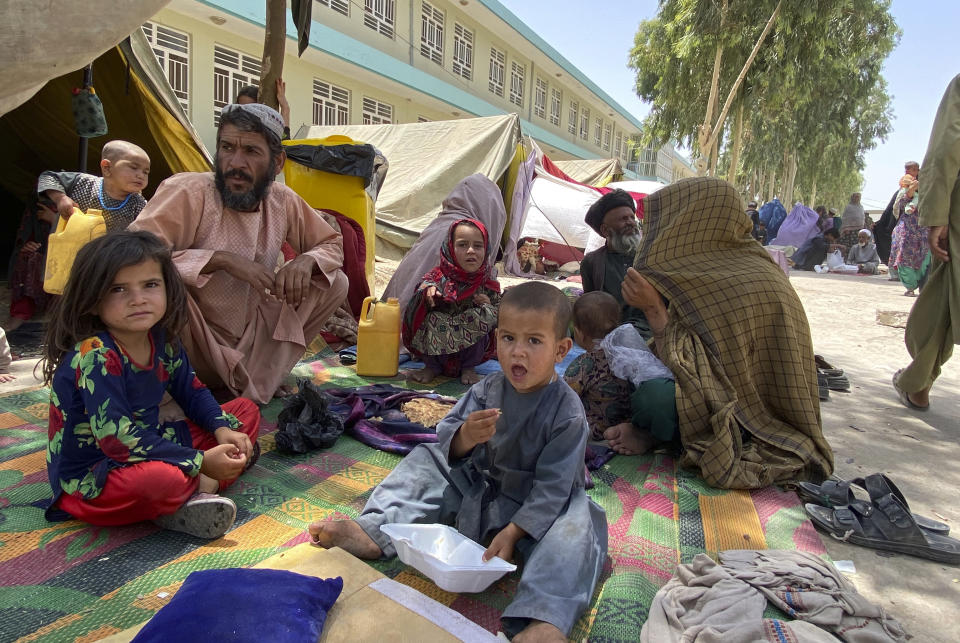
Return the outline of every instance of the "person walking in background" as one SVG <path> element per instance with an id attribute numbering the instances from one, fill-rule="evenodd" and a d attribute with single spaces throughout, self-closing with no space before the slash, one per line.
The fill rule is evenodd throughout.
<path id="1" fill-rule="evenodd" d="M 876 224 L 873 231 L 879 257 L 883 263 L 887 264 L 889 268 L 889 281 L 898 281 L 899 277 L 895 268 L 889 265 L 890 261 L 892 233 L 898 222 L 898 214 L 896 210 L 897 198 L 900 192 L 899 186 L 893 194 L 881 217 Z M 904 165 L 905 173 L 917 179 L 919 175 L 920 164 L 915 161 L 907 161 Z"/>
<path id="2" fill-rule="evenodd" d="M 916 296 L 916 289 L 923 285 L 924 278 L 929 268 L 930 256 L 926 230 L 919 222 L 920 213 L 918 209 L 918 181 L 907 173 L 902 179 L 895 208 L 898 218 L 898 222 L 892 236 L 890 263 L 897 271 L 898 277 L 906 290 L 904 294 L 911 297 Z"/>
<path id="3" fill-rule="evenodd" d="M 929 228 L 928 239 L 934 262 L 928 281 L 911 310 L 905 333 L 905 342 L 912 361 L 907 367 L 896 372 L 893 378 L 893 385 L 902 403 L 909 408 L 924 411 L 929 408 L 929 394 L 933 383 L 940 374 L 941 366 L 951 357 L 954 345 L 960 337 L 953 329 L 960 320 L 960 263 L 952 260 L 949 250 L 960 248 L 960 75 L 956 75 L 949 84 L 937 112 L 923 164 L 924 187 L 920 197 L 920 225 Z"/>

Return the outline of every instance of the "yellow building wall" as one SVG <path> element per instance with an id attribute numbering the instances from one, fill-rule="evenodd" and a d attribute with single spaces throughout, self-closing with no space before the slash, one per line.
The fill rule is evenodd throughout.
<path id="1" fill-rule="evenodd" d="M 473 20 L 453 3 L 440 0 L 432 4 L 444 12 L 444 51 L 442 67 L 420 53 L 421 0 L 398 0 L 396 4 L 395 35 L 392 40 L 363 25 L 363 9 L 351 2 L 349 18 L 320 4 L 313 4 L 313 19 L 474 95 L 507 113 L 515 112 L 532 123 L 590 151 L 598 158 L 613 157 L 617 132 L 627 137 L 638 133 L 638 129 L 608 116 L 613 109 L 591 94 L 577 91 L 508 44 L 506 40 Z M 327 68 L 297 57 L 293 41 L 289 40 L 284 63 L 284 78 L 287 84 L 287 97 L 291 107 L 291 132 L 295 135 L 300 126 L 312 124 L 313 82 L 315 78 L 350 91 L 350 124 L 362 123 L 362 100 L 366 96 L 393 106 L 393 122 L 416 122 L 419 117 L 435 120 L 474 116 L 451 104 L 448 109 L 437 109 L 435 100 L 426 101 L 423 93 L 389 82 L 377 87 L 360 81 L 350 75 L 351 63 L 343 62 Z M 216 132 L 213 119 L 213 48 L 219 44 L 259 59 L 262 53 L 262 27 L 256 39 L 234 33 L 237 18 L 232 18 L 223 26 L 178 12 L 175 7 L 186 4 L 182 1 L 160 11 L 151 21 L 188 33 L 190 38 L 189 87 L 190 117 L 208 149 L 214 149 Z M 451 71 L 456 21 L 474 32 L 473 78 L 469 82 Z M 505 51 L 504 96 L 500 97 L 488 90 L 490 47 Z M 570 100 L 590 110 L 590 123 L 587 139 L 568 133 Z M 525 67 L 523 108 L 509 101 L 511 63 L 516 60 Z M 610 149 L 604 150 L 595 144 L 593 133 L 596 116 L 613 125 Z M 544 119 L 534 114 L 535 79 L 538 75 L 548 82 Z M 550 123 L 550 89 L 560 87 L 562 94 L 559 127 Z M 570 156 L 557 153 L 556 159 Z M 541 65 L 550 60 L 544 55 Z"/>

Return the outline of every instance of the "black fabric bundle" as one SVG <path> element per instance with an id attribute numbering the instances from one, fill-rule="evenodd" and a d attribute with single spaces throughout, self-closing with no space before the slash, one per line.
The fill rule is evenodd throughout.
<path id="1" fill-rule="evenodd" d="M 344 430 L 343 418 L 329 409 L 332 398 L 321 391 L 310 380 L 300 379 L 298 382 L 299 392 L 284 400 L 284 407 L 278 417 L 278 427 L 275 438 L 277 449 L 289 453 L 305 453 L 312 450 L 332 447 Z"/>

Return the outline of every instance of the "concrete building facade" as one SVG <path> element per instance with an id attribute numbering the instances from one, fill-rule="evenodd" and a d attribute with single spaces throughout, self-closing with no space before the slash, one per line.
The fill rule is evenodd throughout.
<path id="1" fill-rule="evenodd" d="M 283 70 L 294 135 L 301 125 L 323 124 L 398 123 L 518 113 L 524 133 L 531 135 L 552 159 L 620 158 L 628 177 L 670 182 L 676 157 L 672 148 L 637 150 L 631 141 L 640 133 L 640 121 L 496 0 L 313 0 L 310 44 L 300 59 L 296 55 L 295 28 L 289 16 L 287 50 Z M 265 22 L 265 0 L 174 0 L 143 27 L 184 108 L 207 146 L 213 150 L 220 109 L 234 99 L 239 86 L 258 83 Z"/>

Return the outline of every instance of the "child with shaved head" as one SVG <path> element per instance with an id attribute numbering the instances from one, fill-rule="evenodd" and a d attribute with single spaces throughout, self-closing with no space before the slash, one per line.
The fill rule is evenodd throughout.
<path id="1" fill-rule="evenodd" d="M 103 178 L 80 172 L 65 172 L 45 171 L 39 177 L 37 191 L 40 198 L 50 200 L 61 217 L 68 218 L 76 206 L 84 211 L 92 208 L 102 211 L 108 231 L 124 230 L 145 207 L 146 201 L 140 192 L 147 187 L 151 161 L 143 149 L 132 143 L 120 140 L 106 142 L 102 149 L 100 166 Z"/>
<path id="2" fill-rule="evenodd" d="M 496 335 L 498 359 L 503 370 L 475 383 L 437 427 L 438 444 L 418 444 L 375 490 L 356 521 L 318 521 L 308 527 L 314 542 L 325 547 L 338 546 L 364 559 L 396 555 L 391 540 L 379 530 L 386 523 L 447 523 L 486 547 L 485 561 L 495 556 L 510 560 L 517 552 L 525 562 L 517 590 L 502 616 L 501 629 L 515 641 L 564 641 L 581 614 L 589 605 L 607 553 L 607 525 L 604 510 L 585 494 L 583 464 L 588 428 L 580 399 L 554 371 L 573 345 L 566 333 L 572 309 L 562 291 L 545 282 L 528 282 L 507 290 L 501 300 Z"/>

